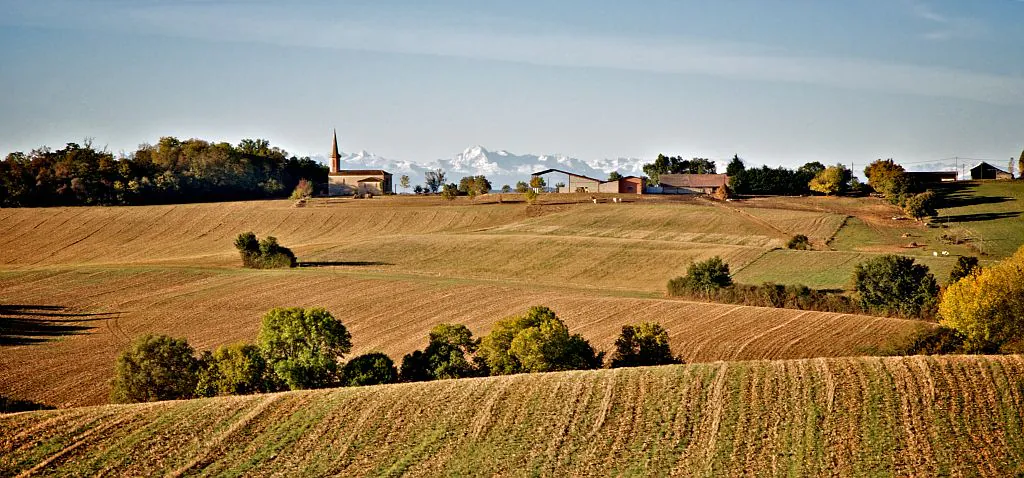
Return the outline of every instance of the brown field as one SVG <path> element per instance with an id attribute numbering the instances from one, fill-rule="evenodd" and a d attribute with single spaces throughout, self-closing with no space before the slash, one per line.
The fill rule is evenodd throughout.
<path id="1" fill-rule="evenodd" d="M 440 322 L 466 323 L 476 334 L 487 334 L 496 320 L 538 304 L 552 307 L 574 332 L 581 333 L 598 347 L 609 350 L 622 325 L 645 320 L 659 321 L 671 332 L 673 349 L 690 362 L 725 360 L 772 359 L 860 355 L 887 350 L 926 324 L 886 318 L 713 304 L 617 295 L 596 289 L 556 289 L 523 283 L 447 280 L 412 275 L 404 276 L 328 268 L 308 268 L 284 271 L 251 271 L 238 269 L 130 268 L 77 267 L 0 273 L 3 303 L 33 306 L 17 317 L 52 327 L 52 335 L 43 327 L 23 345 L 0 347 L 0 389 L 5 394 L 59 406 L 95 405 L 106 402 L 115 356 L 136 336 L 151 332 L 185 337 L 200 350 L 239 340 L 254 340 L 264 311 L 276 306 L 323 306 L 344 322 L 353 335 L 354 354 L 379 349 L 399 361 L 402 355 L 425 346 L 427 331 Z M 82 330 L 60 330 L 67 326 L 78 326 Z"/>
<path id="2" fill-rule="evenodd" d="M 96 475 L 343 475 L 347 476 L 530 475 L 559 476 L 1014 476 L 1024 472 L 1024 362 L 1020 356 L 982 357 L 947 356 L 738 362 L 525 375 L 118 406 L 94 407 L 0 415 L 0 474 Z"/>

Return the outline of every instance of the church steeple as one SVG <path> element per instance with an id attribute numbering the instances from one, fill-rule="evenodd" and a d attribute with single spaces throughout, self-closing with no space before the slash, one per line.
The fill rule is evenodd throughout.
<path id="1" fill-rule="evenodd" d="M 330 173 L 338 173 L 340 170 L 340 156 L 338 148 L 338 143 L 336 130 L 335 128 L 333 136 L 333 143 L 332 150 L 330 158 Z"/>

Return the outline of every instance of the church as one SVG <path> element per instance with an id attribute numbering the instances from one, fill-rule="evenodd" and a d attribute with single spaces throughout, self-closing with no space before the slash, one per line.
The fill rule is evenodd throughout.
<path id="1" fill-rule="evenodd" d="M 330 158 L 328 178 L 328 196 L 340 196 L 357 194 L 361 195 L 365 194 L 380 195 L 392 193 L 392 174 L 382 170 L 349 170 L 341 169 L 341 158 L 339 153 L 337 135 L 335 130 L 334 134 L 332 150 Z"/>

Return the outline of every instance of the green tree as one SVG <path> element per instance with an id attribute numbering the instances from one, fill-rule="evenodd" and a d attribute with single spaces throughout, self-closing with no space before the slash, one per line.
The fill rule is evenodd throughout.
<path id="1" fill-rule="evenodd" d="M 908 196 L 904 200 L 903 208 L 905 213 L 909 216 L 919 220 L 925 217 L 937 215 L 937 212 L 934 206 L 934 193 L 930 191 Z"/>
<path id="2" fill-rule="evenodd" d="M 564 323 L 548 307 L 536 306 L 531 308 L 523 315 L 515 316 L 498 322 L 490 334 L 482 339 L 478 354 L 487 365 L 492 374 L 500 375 L 505 374 L 599 368 L 603 360 L 603 353 L 596 353 L 587 341 L 577 334 L 570 335 Z"/>
<path id="3" fill-rule="evenodd" d="M 483 175 L 478 175 L 474 177 L 473 184 L 475 190 L 477 194 L 488 194 L 493 187 L 489 180 Z"/>
<path id="4" fill-rule="evenodd" d="M 408 190 L 410 186 L 410 176 L 404 174 L 400 177 L 399 184 L 404 190 Z"/>
<path id="5" fill-rule="evenodd" d="M 980 272 L 968 275 L 949 285 L 944 292 L 939 306 L 940 324 L 956 329 L 967 337 L 965 349 L 970 352 L 981 352 L 994 348 L 1011 353 L 1024 353 L 1024 248 L 1020 248 L 1016 254 L 995 265 L 983 268 Z"/>
<path id="6" fill-rule="evenodd" d="M 530 188 L 529 184 L 523 181 L 518 181 L 516 184 L 516 191 L 519 193 L 526 193 Z"/>
<path id="7" fill-rule="evenodd" d="M 524 197 L 527 203 L 531 205 L 535 204 L 536 201 L 539 195 L 534 188 L 528 188 L 526 192 L 524 193 Z"/>
<path id="8" fill-rule="evenodd" d="M 611 358 L 611 368 L 677 364 L 684 363 L 681 359 L 673 356 L 670 347 L 668 333 L 659 323 L 645 322 L 634 325 L 624 325 L 619 337 L 615 340 L 615 351 Z"/>
<path id="9" fill-rule="evenodd" d="M 453 200 L 459 195 L 458 186 L 453 183 L 444 185 L 440 196 L 449 201 Z"/>
<path id="10" fill-rule="evenodd" d="M 726 168 L 726 174 L 731 177 L 737 176 L 742 174 L 746 169 L 743 161 L 739 158 L 737 154 L 731 159 Z"/>
<path id="11" fill-rule="evenodd" d="M 960 256 L 951 270 L 948 282 L 947 283 L 951 285 L 959 280 L 972 274 L 980 269 L 979 258 L 972 256 Z"/>
<path id="12" fill-rule="evenodd" d="M 273 391 L 273 378 L 258 347 L 252 344 L 242 342 L 230 345 L 218 347 L 212 354 L 206 352 L 200 361 L 200 370 L 198 374 L 197 394 L 201 396 L 230 395 L 248 394 Z"/>
<path id="13" fill-rule="evenodd" d="M 375 352 L 358 356 L 346 363 L 341 372 L 341 386 L 360 386 L 384 384 L 398 382 L 398 372 L 394 363 L 386 354 Z"/>
<path id="14" fill-rule="evenodd" d="M 621 174 L 620 174 L 616 171 L 612 171 L 608 176 L 608 181 L 614 181 L 621 180 L 622 178 Z"/>
<path id="15" fill-rule="evenodd" d="M 504 193 L 509 193 L 513 190 L 512 189 L 508 184 L 506 184 L 501 187 L 501 192 Z"/>
<path id="16" fill-rule="evenodd" d="M 425 184 L 427 189 L 432 193 L 437 193 L 442 188 L 445 183 L 445 172 L 441 169 L 440 169 L 425 172 Z"/>
<path id="17" fill-rule="evenodd" d="M 185 339 L 180 339 L 162 335 L 147 334 L 136 339 L 129 348 L 121 353 L 116 362 L 111 394 L 112 401 L 119 403 L 146 402 L 192 398 L 196 389 L 198 363 L 194 355 L 194 350 Z"/>
<path id="18" fill-rule="evenodd" d="M 721 288 L 732 286 L 732 281 L 728 265 L 718 255 L 701 262 L 692 263 L 688 266 L 686 275 L 670 280 L 668 285 L 669 293 L 673 295 L 690 295 L 695 294 L 706 298 L 710 297 L 711 293 Z"/>
<path id="19" fill-rule="evenodd" d="M 343 324 L 322 308 L 292 308 L 274 308 L 264 316 L 258 340 L 260 351 L 275 375 L 292 390 L 301 389 L 322 388 L 336 383 L 339 364 L 351 348 L 351 336 Z"/>
<path id="20" fill-rule="evenodd" d="M 842 194 L 849 190 L 849 183 L 852 178 L 852 174 L 845 166 L 837 164 L 829 167 L 817 173 L 809 183 L 809 187 L 813 191 L 822 193 L 826 195 Z"/>
<path id="21" fill-rule="evenodd" d="M 868 179 L 869 185 L 876 191 L 884 196 L 894 204 L 901 205 L 906 195 L 910 193 L 911 185 L 903 167 L 897 164 L 891 158 L 886 160 L 877 160 L 869 164 L 865 169 L 865 175 Z"/>
<path id="22" fill-rule="evenodd" d="M 786 246 L 788 249 L 799 250 L 810 250 L 810 240 L 806 235 L 802 234 L 797 234 L 792 237 L 788 242 Z"/>
<path id="23" fill-rule="evenodd" d="M 471 331 L 464 325 L 441 323 L 430 330 L 428 338 L 428 346 L 422 351 L 416 351 L 403 357 L 401 375 L 403 381 L 425 381 L 429 380 L 473 377 L 487 374 L 485 365 L 474 357 L 480 341 L 473 339 Z"/>
<path id="24" fill-rule="evenodd" d="M 545 187 L 546 183 L 542 176 L 532 176 L 529 183 L 530 187 L 535 189 L 539 189 Z"/>
<path id="25" fill-rule="evenodd" d="M 854 277 L 855 286 L 862 307 L 866 310 L 908 317 L 920 316 L 924 312 L 928 312 L 934 307 L 939 289 L 937 282 L 927 266 L 915 263 L 914 259 L 908 257 L 895 255 L 883 255 L 859 264 L 855 266 Z"/>

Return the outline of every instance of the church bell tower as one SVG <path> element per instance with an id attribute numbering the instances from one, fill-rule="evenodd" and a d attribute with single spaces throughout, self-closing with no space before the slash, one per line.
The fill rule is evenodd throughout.
<path id="1" fill-rule="evenodd" d="M 335 174 L 339 173 L 340 169 L 340 157 L 338 149 L 338 143 L 336 130 L 334 130 L 332 151 L 330 158 L 330 173 Z"/>

